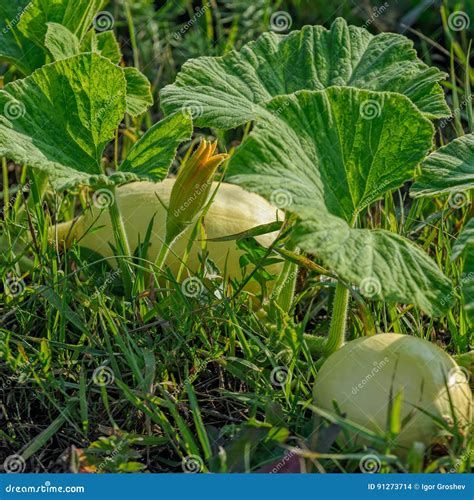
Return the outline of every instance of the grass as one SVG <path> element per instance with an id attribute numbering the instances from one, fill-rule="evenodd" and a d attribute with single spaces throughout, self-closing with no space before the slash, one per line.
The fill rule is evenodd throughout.
<path id="1" fill-rule="evenodd" d="M 0 280 L 4 283 L 0 304 L 0 463 L 13 455 L 21 455 L 20 467 L 29 472 L 95 471 L 102 472 L 148 471 L 153 472 L 209 471 L 216 472 L 282 471 L 291 464 L 316 472 L 361 472 L 372 466 L 383 472 L 472 472 L 472 433 L 463 436 L 456 428 L 443 428 L 440 443 L 426 451 L 416 446 L 401 456 L 390 444 L 391 436 L 369 436 L 365 447 L 343 440 L 353 424 L 342 418 L 331 417 L 312 405 L 312 386 L 318 371 L 319 359 L 312 354 L 308 335 L 326 335 L 329 327 L 328 311 L 334 294 L 334 283 L 310 266 L 301 266 L 291 307 L 281 309 L 275 300 L 255 306 L 255 298 L 243 292 L 241 284 L 205 279 L 206 263 L 196 277 L 207 286 L 194 296 L 183 293 L 183 288 L 166 270 L 160 279 L 164 286 L 150 294 L 141 259 L 135 259 L 131 297 L 124 293 L 122 275 L 128 271 L 112 269 L 109 262 L 76 246 L 69 249 L 58 248 L 47 239 L 54 221 L 68 220 L 91 200 L 85 191 L 59 197 L 48 190 L 42 198 L 43 181 L 24 168 L 3 162 Z M 373 206 L 361 219 L 366 227 L 384 227 L 410 238 L 426 249 L 454 283 L 460 283 L 460 262 L 450 262 L 452 244 L 470 215 L 469 202 L 458 208 L 448 199 L 412 201 L 405 188 Z M 472 335 L 459 302 L 446 317 L 433 321 L 414 308 L 367 301 L 354 290 L 350 304 L 348 340 L 370 333 L 392 331 L 418 336 L 436 343 L 455 356 L 469 353 Z M 473 76 L 468 64 L 466 40 L 457 40 L 451 59 L 453 71 L 446 89 L 453 106 L 469 97 Z M 194 45 L 184 37 L 179 46 L 162 46 L 165 74 L 152 73 L 157 90 L 175 75 L 179 62 L 187 58 Z M 214 41 L 211 26 L 227 35 L 219 44 L 211 44 L 214 55 L 242 42 L 240 18 L 236 17 L 233 31 L 203 16 L 190 39 L 202 30 Z M 468 105 L 438 135 L 442 144 L 472 125 Z M 134 43 L 130 47 L 130 61 L 141 61 L 142 68 L 151 70 L 153 47 Z M 163 21 L 157 14 L 156 30 L 181 22 L 186 14 L 175 2 Z M 118 30 L 129 31 L 141 14 L 135 10 L 119 13 L 127 21 Z M 262 253 L 248 240 L 242 242 L 251 260 L 262 260 Z M 257 17 L 255 32 L 264 31 L 269 3 L 262 2 L 262 17 Z M 142 122 L 133 122 L 119 142 L 126 149 L 127 134 L 138 134 Z M 303 2 L 279 3 L 279 8 L 304 13 Z M 220 145 L 228 149 L 236 138 L 222 134 Z M 144 25 L 134 26 L 140 42 Z M 302 24 L 295 14 L 295 28 Z"/>

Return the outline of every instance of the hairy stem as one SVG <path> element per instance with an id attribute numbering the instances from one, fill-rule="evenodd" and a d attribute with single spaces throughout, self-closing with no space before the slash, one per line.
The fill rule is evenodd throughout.
<path id="1" fill-rule="evenodd" d="M 324 354 L 327 356 L 339 349 L 344 343 L 347 320 L 349 301 L 349 291 L 342 283 L 337 283 L 334 298 L 331 322 L 328 337 L 324 347 Z"/>
<path id="2" fill-rule="evenodd" d="M 3 209 L 4 219 L 7 220 L 9 215 L 10 204 L 9 195 L 9 187 L 8 168 L 6 158 L 2 158 L 2 172 L 4 205 Z"/>

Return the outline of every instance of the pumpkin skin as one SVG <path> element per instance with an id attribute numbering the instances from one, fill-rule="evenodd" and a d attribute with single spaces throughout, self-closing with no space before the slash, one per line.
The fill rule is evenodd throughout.
<path id="1" fill-rule="evenodd" d="M 433 415 L 453 421 L 446 385 L 446 381 L 458 421 L 459 428 L 464 429 L 470 424 L 472 411 L 472 394 L 466 375 L 449 355 L 437 346 L 427 341 L 412 336 L 390 333 L 361 338 L 350 342 L 328 357 L 318 374 L 314 387 L 314 404 L 328 411 L 334 411 L 333 401 L 337 402 L 342 413 L 346 414 L 348 419 L 373 431 L 386 430 L 389 410 L 390 390 L 393 383 L 393 397 L 403 388 L 403 400 L 401 408 L 401 422 L 412 412 L 412 417 L 402 428 L 396 439 L 396 445 L 400 448 L 410 448 L 413 442 L 417 441 L 428 445 L 435 441 L 439 428 L 431 417 L 415 408 L 419 407 Z M 365 440 L 353 435 L 356 442 Z"/>
<path id="2" fill-rule="evenodd" d="M 117 200 L 132 251 L 144 240 L 151 218 L 155 216 L 152 234 L 147 257 L 152 263 L 156 260 L 165 236 L 166 222 L 166 211 L 160 201 L 167 207 L 175 180 L 167 179 L 159 183 L 138 182 L 119 187 L 116 192 Z M 207 238 L 212 239 L 239 233 L 261 225 L 283 219 L 283 214 L 258 195 L 250 193 L 235 185 L 221 183 L 204 220 Z M 91 250 L 105 257 L 113 257 L 113 252 L 109 244 L 116 246 L 108 210 L 94 207 L 75 221 L 71 228 L 71 223 L 65 223 L 57 226 L 58 239 L 64 241 L 69 245 L 75 240 L 79 242 L 80 246 Z M 240 279 L 242 275 L 239 259 L 243 252 L 238 249 L 235 241 L 217 242 L 207 241 L 209 257 L 227 277 Z M 177 274 L 189 240 L 193 224 L 175 241 L 165 263 L 173 273 Z M 187 265 L 190 275 L 200 267 L 199 254 L 203 241 L 195 241 L 187 261 Z M 256 237 L 257 241 L 265 247 L 271 246 L 277 236 L 275 232 Z M 245 289 L 251 292 L 257 292 L 261 287 L 251 279 Z M 275 264 L 265 269 L 272 274 L 278 274 L 281 269 L 281 264 Z M 219 184 L 213 182 L 212 193 Z M 115 259 L 110 259 L 111 265 L 116 266 Z M 189 275 L 185 272 L 183 279 Z"/>

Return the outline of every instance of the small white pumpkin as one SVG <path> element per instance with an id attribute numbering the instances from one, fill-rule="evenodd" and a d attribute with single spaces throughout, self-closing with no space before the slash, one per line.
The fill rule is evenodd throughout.
<path id="1" fill-rule="evenodd" d="M 403 427 L 397 438 L 397 445 L 401 447 L 410 447 L 413 442 L 418 441 L 428 445 L 434 440 L 439 429 L 432 418 L 416 408 L 418 407 L 433 415 L 452 421 L 453 417 L 447 391 L 448 386 L 459 427 L 464 429 L 471 421 L 472 393 L 465 373 L 447 353 L 432 343 L 412 336 L 397 334 L 380 334 L 374 336 L 361 338 L 350 342 L 328 357 L 318 374 L 314 388 L 314 397 L 315 405 L 329 411 L 334 411 L 333 401 L 336 401 L 341 411 L 346 414 L 348 419 L 373 431 L 387 430 L 387 424 L 391 390 L 393 396 L 403 390 L 403 400 L 401 410 L 401 421 L 411 414 L 411 418 Z"/>
<path id="2" fill-rule="evenodd" d="M 167 207 L 175 179 L 167 179 L 160 183 L 140 182 L 128 184 L 117 189 L 117 200 L 123 219 L 131 250 L 135 249 L 144 239 L 151 219 L 155 216 L 152 235 L 148 252 L 148 259 L 154 262 L 159 252 L 165 236 L 166 222 L 166 211 L 160 201 Z M 253 228 L 257 226 L 270 223 L 282 218 L 282 213 L 260 196 L 248 192 L 236 185 L 222 183 L 204 219 L 207 238 L 212 239 L 236 234 Z M 71 229 L 71 223 L 60 224 L 57 228 L 59 239 L 71 244 L 75 240 L 79 241 L 80 246 L 90 249 L 105 257 L 113 257 L 110 244 L 115 245 L 114 237 L 110 217 L 107 209 L 101 210 L 95 207 L 76 220 Z M 242 271 L 239 261 L 242 252 L 238 249 L 235 241 L 217 242 L 208 241 L 207 246 L 209 257 L 222 271 L 226 270 L 228 278 L 242 278 Z M 173 272 L 177 273 L 188 243 L 192 228 L 190 227 L 173 245 L 166 262 Z M 186 265 L 191 273 L 197 270 L 200 264 L 198 255 L 202 245 L 202 241 L 195 241 Z M 270 246 L 275 240 L 277 232 L 256 237 L 259 243 L 266 247 Z M 273 265 L 266 270 L 276 275 L 281 269 L 281 265 Z M 250 281 L 246 289 L 250 291 L 256 291 L 259 285 L 254 281 Z M 219 185 L 214 182 L 212 192 Z M 115 260 L 111 259 L 111 264 L 115 266 Z"/>

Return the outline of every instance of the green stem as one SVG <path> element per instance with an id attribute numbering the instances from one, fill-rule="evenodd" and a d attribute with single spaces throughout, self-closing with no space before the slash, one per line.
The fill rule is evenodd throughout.
<path id="1" fill-rule="evenodd" d="M 130 0 L 126 0 L 124 4 L 129 31 L 134 63 L 135 68 L 139 69 L 140 64 L 139 59 L 139 52 L 136 38 L 135 29 L 133 21 L 133 17 L 130 6 L 129 1 Z"/>
<path id="2" fill-rule="evenodd" d="M 118 206 L 116 189 L 114 186 L 111 190 L 113 202 L 109 208 L 109 213 L 113 229 L 118 252 L 120 256 L 125 256 L 126 260 L 124 262 L 123 258 L 118 258 L 118 265 L 122 273 L 122 278 L 127 296 L 131 298 L 133 271 L 131 265 L 131 259 L 132 255 L 127 235 L 122 217 Z"/>
<path id="3" fill-rule="evenodd" d="M 287 313 L 289 313 L 293 303 L 299 266 L 295 263 L 287 260 L 284 264 L 282 272 L 275 284 L 273 295 L 275 296 L 275 301 L 281 309 Z M 295 254 L 299 254 L 299 249 L 290 248 Z"/>
<path id="4" fill-rule="evenodd" d="M 349 290 L 342 283 L 337 283 L 335 293 L 333 304 L 332 317 L 328 337 L 324 347 L 324 354 L 327 356 L 339 349 L 344 343 L 347 320 L 349 301 Z"/>
<path id="5" fill-rule="evenodd" d="M 2 158 L 2 162 L 3 184 L 4 207 L 4 220 L 8 219 L 9 213 L 10 204 L 9 193 L 9 187 L 8 168 L 6 158 Z"/>
<path id="6" fill-rule="evenodd" d="M 109 209 L 110 216 L 112 224 L 116 238 L 117 248 L 121 254 L 131 258 L 131 252 L 124 224 L 116 199 L 116 190 L 114 187 L 112 190 L 114 200 Z"/>

